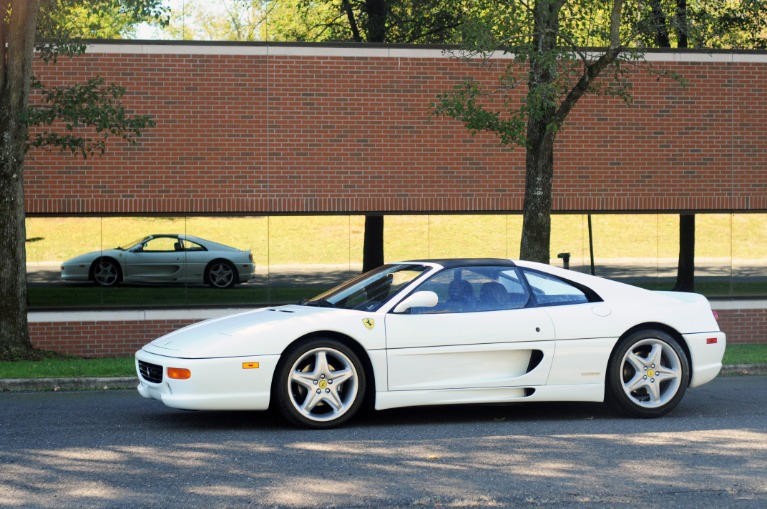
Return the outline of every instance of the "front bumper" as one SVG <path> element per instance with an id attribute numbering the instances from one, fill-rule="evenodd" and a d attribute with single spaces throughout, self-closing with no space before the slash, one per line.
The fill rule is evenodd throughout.
<path id="1" fill-rule="evenodd" d="M 136 368 L 139 380 L 138 391 L 143 397 L 159 400 L 169 407 L 191 410 L 265 410 L 269 407 L 273 374 L 279 359 L 279 355 L 225 358 L 187 359 L 162 356 L 139 350 L 135 356 Z M 187 369 L 191 371 L 191 378 L 185 380 L 171 379 L 167 376 L 169 367 Z M 154 376 L 148 377 L 146 371 L 139 368 L 141 362 L 152 367 Z"/>
<path id="2" fill-rule="evenodd" d="M 78 282 L 89 281 L 89 266 L 82 264 L 61 266 L 60 280 L 67 281 L 76 281 Z"/>

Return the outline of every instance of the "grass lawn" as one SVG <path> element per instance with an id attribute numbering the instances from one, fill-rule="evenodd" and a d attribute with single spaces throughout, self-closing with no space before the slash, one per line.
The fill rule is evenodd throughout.
<path id="1" fill-rule="evenodd" d="M 252 251 L 258 266 L 293 264 L 361 264 L 364 216 L 259 216 L 255 217 L 180 217 L 26 218 L 28 262 L 62 261 L 83 253 L 116 247 L 153 233 L 186 233 Z M 521 215 L 392 215 L 385 218 L 385 259 L 392 260 L 426 257 L 518 257 L 522 223 Z M 659 259 L 675 259 L 678 255 L 678 214 L 602 214 L 592 216 L 594 250 L 596 261 L 614 259 L 648 259 L 652 264 Z M 702 259 L 739 260 L 761 260 L 767 258 L 767 214 L 698 214 L 696 220 L 696 256 Z M 586 264 L 589 258 L 588 216 L 581 214 L 552 215 L 551 253 L 554 261 L 557 253 L 570 251 L 572 264 Z"/>
<path id="2" fill-rule="evenodd" d="M 67 358 L 56 355 L 49 358 L 37 361 L 26 361 L 0 362 L 0 379 L 31 378 L 103 377 L 124 376 L 135 376 L 135 371 L 133 358 L 84 359 L 76 358 Z M 759 344 L 748 344 L 746 345 L 728 345 L 725 354 L 724 365 L 757 364 L 767 364 L 767 345 Z"/>
<path id="3" fill-rule="evenodd" d="M 0 361 L 0 379 L 29 378 L 68 378 L 91 377 L 118 377 L 135 375 L 134 359 L 128 357 L 120 358 L 86 359 L 53 355 L 48 358 L 34 361 Z"/>

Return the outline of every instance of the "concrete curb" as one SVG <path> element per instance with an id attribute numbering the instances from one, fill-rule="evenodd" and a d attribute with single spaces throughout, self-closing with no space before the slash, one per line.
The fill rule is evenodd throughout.
<path id="1" fill-rule="evenodd" d="M 128 389 L 134 389 L 138 386 L 138 381 L 137 377 L 104 377 L 102 378 L 50 378 L 28 379 L 0 379 L 0 392 L 29 392 L 50 391 L 103 390 Z"/>
<path id="2" fill-rule="evenodd" d="M 135 389 L 139 383 L 137 377 L 105 377 L 101 378 L 51 378 L 29 379 L 0 379 L 0 392 L 11 392 L 68 391 L 87 390 L 91 391 L 98 390 L 116 390 Z M 721 376 L 767 375 L 767 364 L 742 364 L 725 366 L 721 370 Z"/>

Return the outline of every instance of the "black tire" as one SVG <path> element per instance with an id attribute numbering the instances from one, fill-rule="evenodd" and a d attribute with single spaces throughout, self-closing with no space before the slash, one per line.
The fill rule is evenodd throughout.
<path id="1" fill-rule="evenodd" d="M 117 285 L 122 279 L 121 269 L 119 263 L 112 259 L 108 258 L 100 258 L 95 261 L 91 268 L 92 279 L 94 283 L 102 287 L 112 287 Z"/>
<path id="2" fill-rule="evenodd" d="M 233 264 L 225 260 L 217 260 L 210 263 L 206 268 L 205 277 L 209 285 L 214 288 L 230 288 L 234 286 L 238 280 L 238 274 L 236 269 Z"/>
<path id="3" fill-rule="evenodd" d="M 614 409 L 635 417 L 652 418 L 664 415 L 671 411 L 681 400 L 689 383 L 690 369 L 686 354 L 676 339 L 664 332 L 657 330 L 640 330 L 629 335 L 619 342 L 612 354 L 608 365 L 606 399 Z"/>
<path id="4" fill-rule="evenodd" d="M 273 394 L 276 408 L 285 419 L 294 424 L 310 428 L 323 429 L 337 426 L 351 419 L 359 410 L 363 403 L 366 391 L 366 374 L 362 363 L 353 350 L 337 340 L 318 338 L 297 345 L 286 352 L 276 372 L 273 388 Z"/>

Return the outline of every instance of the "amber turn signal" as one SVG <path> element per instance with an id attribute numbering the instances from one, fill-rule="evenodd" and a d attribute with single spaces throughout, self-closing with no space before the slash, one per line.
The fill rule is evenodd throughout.
<path id="1" fill-rule="evenodd" d="M 167 368 L 167 378 L 183 380 L 191 378 L 191 370 L 184 368 L 176 368 L 171 367 Z"/>

